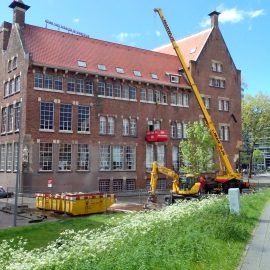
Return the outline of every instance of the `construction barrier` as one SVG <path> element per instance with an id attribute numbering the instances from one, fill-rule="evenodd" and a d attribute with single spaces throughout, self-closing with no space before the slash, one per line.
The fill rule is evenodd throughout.
<path id="1" fill-rule="evenodd" d="M 94 193 L 77 193 L 55 194 L 55 195 L 44 193 L 36 193 L 36 207 L 40 209 L 53 211 L 62 213 L 66 213 L 74 216 L 81 215 L 85 215 L 95 213 L 102 213 L 106 211 L 110 206 L 116 202 L 116 198 L 114 194 Z"/>

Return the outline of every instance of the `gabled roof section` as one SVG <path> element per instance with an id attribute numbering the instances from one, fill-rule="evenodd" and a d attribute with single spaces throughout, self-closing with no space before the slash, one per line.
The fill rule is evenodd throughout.
<path id="1" fill-rule="evenodd" d="M 181 67 L 177 58 L 174 56 L 118 44 L 80 36 L 57 31 L 30 25 L 25 25 L 23 32 L 24 40 L 27 52 L 31 53 L 32 60 L 34 64 L 38 64 L 72 70 L 79 70 L 86 72 L 108 76 L 112 76 L 134 80 L 147 81 L 154 83 L 170 83 L 168 76 L 164 73 L 177 73 Z M 122 74 L 117 73 L 116 67 L 122 67 L 126 73 Z M 78 60 L 86 62 L 85 67 L 78 67 Z M 98 64 L 107 66 L 105 70 L 98 70 L 97 66 Z M 134 70 L 141 71 L 141 77 L 134 76 Z M 157 74 L 158 80 L 152 78 L 151 73 Z M 183 87 L 188 85 L 183 81 Z"/>
<path id="2" fill-rule="evenodd" d="M 198 58 L 211 33 L 213 28 L 211 28 L 198 33 L 176 41 L 177 45 L 178 45 L 183 56 L 188 66 L 190 61 L 197 61 Z M 154 50 L 154 51 L 163 53 L 167 54 L 176 55 L 176 54 L 173 47 L 171 43 L 155 49 Z"/>

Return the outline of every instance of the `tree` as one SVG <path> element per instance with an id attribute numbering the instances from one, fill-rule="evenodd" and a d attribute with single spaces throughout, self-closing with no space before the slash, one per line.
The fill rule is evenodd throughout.
<path id="1" fill-rule="evenodd" d="M 253 151 L 254 153 L 256 143 L 258 143 L 260 139 L 264 137 L 266 131 L 270 124 L 270 97 L 261 93 L 260 93 L 255 96 L 248 96 L 250 95 L 245 96 L 242 102 L 242 128 L 244 136 L 249 139 L 247 139 L 244 146 L 250 154 L 249 159 L 249 177 L 251 177 L 253 161 Z"/>
<path id="2" fill-rule="evenodd" d="M 195 175 L 199 175 L 205 172 L 213 171 L 216 167 L 214 163 L 214 154 L 213 150 L 215 146 L 215 144 L 208 130 L 208 128 L 202 125 L 198 122 L 194 122 L 193 124 L 189 124 L 187 130 L 187 140 L 181 141 L 180 146 L 180 156 L 182 156 L 182 162 L 180 170 L 186 173 L 191 173 Z"/>
<path id="3" fill-rule="evenodd" d="M 256 164 L 261 163 L 264 161 L 264 156 L 261 150 L 259 149 L 255 149 L 253 153 L 253 159 L 252 157 L 253 161 L 253 165 L 254 164 L 258 165 Z"/>

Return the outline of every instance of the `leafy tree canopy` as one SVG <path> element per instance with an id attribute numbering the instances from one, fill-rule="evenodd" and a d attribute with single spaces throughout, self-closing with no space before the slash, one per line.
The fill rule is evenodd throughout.
<path id="1" fill-rule="evenodd" d="M 213 161 L 214 160 L 214 156 L 213 150 L 215 145 L 213 140 L 208 130 L 208 128 L 202 125 L 198 122 L 194 122 L 193 124 L 189 124 L 187 130 L 187 139 L 180 142 L 180 154 L 182 157 L 182 162 L 180 170 L 186 173 L 191 173 L 195 175 L 199 175 L 205 172 L 213 171 L 216 167 Z"/>

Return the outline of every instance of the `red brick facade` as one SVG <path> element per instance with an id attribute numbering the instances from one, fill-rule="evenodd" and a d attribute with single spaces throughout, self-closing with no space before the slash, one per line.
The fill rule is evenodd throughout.
<path id="1" fill-rule="evenodd" d="M 20 137 L 21 155 L 21 186 L 35 190 L 46 189 L 48 177 L 53 177 L 53 185 L 56 191 L 119 191 L 132 190 L 145 187 L 149 174 L 152 159 L 164 160 L 167 167 L 172 168 L 176 161 L 172 154 L 178 146 L 187 123 L 199 120 L 202 114 L 195 98 L 184 78 L 178 72 L 180 65 L 176 56 L 129 47 L 81 37 L 24 24 L 23 7 L 14 6 L 14 13 L 20 11 L 18 22 L 11 25 L 4 22 L 0 34 L 0 43 L 2 51 L 0 72 L 1 92 L 0 98 L 1 104 L 0 120 L 1 126 L 1 147 L 5 148 L 5 152 L 0 152 L 0 186 L 14 186 L 16 171 L 16 154 L 14 148 Z M 236 157 L 241 136 L 240 109 L 241 94 L 240 83 L 240 73 L 235 67 L 219 29 L 213 28 L 197 60 L 190 62 L 190 68 L 199 89 L 205 98 L 210 98 L 209 112 L 218 130 L 222 125 L 229 129 L 224 134 L 224 146 L 232 162 Z M 92 65 L 84 54 L 76 56 L 72 63 L 72 51 L 65 51 L 65 58 L 60 57 L 61 50 L 53 49 L 59 46 L 71 50 L 74 42 L 100 53 L 90 56 L 98 61 Z M 148 121 L 152 121 L 156 129 L 168 130 L 170 135 L 168 142 L 157 142 L 149 144 L 145 139 L 146 132 L 151 128 Z M 17 122 L 16 113 L 18 103 L 22 104 L 22 115 L 20 132 L 14 128 Z M 49 49 L 38 42 L 40 37 L 47 38 L 56 43 Z M 12 92 L 11 80 L 20 76 L 20 88 Z M 153 149 L 153 156 L 146 159 L 146 148 Z M 222 71 L 211 71 L 214 64 L 222 67 Z M 77 60 L 85 61 L 86 69 L 77 65 Z M 10 59 L 12 64 L 16 60 L 16 67 L 8 69 Z M 171 74 L 180 82 L 176 83 L 170 81 Z M 97 69 L 98 64 L 105 65 L 105 70 Z M 5 92 L 5 83 L 9 83 L 9 92 Z M 7 107 L 7 117 L 3 116 Z M 8 125 L 11 120 L 12 131 Z M 117 72 L 115 68 L 124 68 Z M 141 71 L 135 75 L 134 70 Z M 175 124 L 176 131 L 171 127 Z M 210 81 L 215 86 L 209 86 Z"/>

